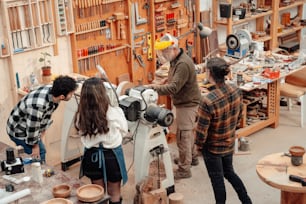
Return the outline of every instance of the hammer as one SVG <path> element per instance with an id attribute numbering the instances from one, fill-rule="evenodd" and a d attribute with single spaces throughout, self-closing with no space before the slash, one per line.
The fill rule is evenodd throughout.
<path id="1" fill-rule="evenodd" d="M 303 185 L 301 186 L 306 186 L 306 179 L 295 175 L 289 175 L 289 179 L 292 181 L 301 183 Z"/>

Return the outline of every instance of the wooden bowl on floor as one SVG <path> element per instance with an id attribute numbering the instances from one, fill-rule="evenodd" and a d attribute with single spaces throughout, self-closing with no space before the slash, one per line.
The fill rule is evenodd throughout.
<path id="1" fill-rule="evenodd" d="M 77 189 L 77 196 L 79 201 L 86 202 L 95 202 L 103 198 L 104 196 L 104 189 L 102 186 L 95 184 L 89 184 L 82 186 Z"/>
<path id="2" fill-rule="evenodd" d="M 73 204 L 73 202 L 67 199 L 61 198 L 55 198 L 48 200 L 42 203 L 43 204 Z"/>
<path id="3" fill-rule="evenodd" d="M 52 192 L 54 197 L 57 198 L 65 198 L 69 196 L 70 196 L 71 191 L 71 187 L 67 184 L 59 184 L 61 185 L 57 185 L 53 187 Z"/>

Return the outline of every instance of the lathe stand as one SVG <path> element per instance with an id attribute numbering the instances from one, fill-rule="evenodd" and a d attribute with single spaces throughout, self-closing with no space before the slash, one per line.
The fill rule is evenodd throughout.
<path id="1" fill-rule="evenodd" d="M 153 161 L 155 156 L 161 155 L 161 160 L 164 164 L 166 177 L 162 180 L 160 180 L 160 187 L 166 189 L 168 195 L 175 191 L 174 184 L 173 170 L 171 161 L 170 152 L 168 148 L 168 144 L 167 143 L 165 134 L 161 126 L 154 124 L 143 124 L 141 121 L 138 127 L 135 141 L 135 152 L 134 156 L 135 168 L 135 180 L 137 184 L 148 176 L 149 172 L 150 163 Z"/>

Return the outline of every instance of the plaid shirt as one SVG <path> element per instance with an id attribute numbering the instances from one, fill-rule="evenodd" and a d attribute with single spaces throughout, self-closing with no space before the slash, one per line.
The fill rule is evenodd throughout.
<path id="1" fill-rule="evenodd" d="M 205 145 L 206 149 L 207 147 L 210 152 L 217 154 L 225 154 L 230 153 L 234 151 L 235 136 L 235 132 L 237 124 L 242 112 L 242 93 L 239 88 L 232 84 L 223 84 L 220 86 L 213 86 L 211 91 L 207 95 L 203 96 L 202 100 L 199 107 L 198 115 L 199 119 L 196 129 L 196 144 L 201 148 Z"/>
<path id="2" fill-rule="evenodd" d="M 24 140 L 26 144 L 32 145 L 36 144 L 40 139 L 41 133 L 45 131 L 52 123 L 51 116 L 58 106 L 58 103 L 52 102 L 52 95 L 50 94 L 51 86 L 43 86 L 31 92 L 21 99 L 11 112 L 9 117 L 7 121 L 7 132 L 9 136 L 14 137 L 21 140 Z"/>

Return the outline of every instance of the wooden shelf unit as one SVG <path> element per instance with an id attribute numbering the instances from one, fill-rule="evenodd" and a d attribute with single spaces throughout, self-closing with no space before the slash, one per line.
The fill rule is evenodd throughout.
<path id="1" fill-rule="evenodd" d="M 73 8 L 72 1 L 68 0 L 56 0 L 55 3 L 55 14 L 57 22 L 57 34 L 60 36 L 62 36 L 70 34 L 74 32 L 75 31 L 74 29 L 73 12 Z"/>
<path id="2" fill-rule="evenodd" d="M 1 3 L 1 12 L 3 19 L 3 23 L 4 27 L 3 34 L 4 42 L 7 42 L 6 48 L 8 53 L 5 57 L 15 54 L 21 53 L 25 51 L 29 51 L 47 46 L 54 45 L 55 41 L 55 29 L 53 17 L 52 4 L 53 2 L 50 0 L 2 0 Z"/>
<path id="3" fill-rule="evenodd" d="M 302 17 L 303 10 L 303 6 L 306 2 L 305 0 L 297 0 L 294 2 L 286 6 L 279 7 L 280 3 L 281 0 L 273 0 L 272 3 L 273 3 L 272 7 L 273 11 L 273 20 L 271 24 L 271 36 L 278 36 L 273 38 L 272 39 L 272 44 L 271 46 L 273 50 L 279 46 L 279 37 L 285 36 L 290 34 L 292 33 L 296 33 L 298 37 L 298 39 L 300 39 L 302 26 L 298 26 L 286 28 L 281 32 L 278 32 L 278 27 L 281 23 L 281 18 L 280 14 L 283 12 L 292 10 L 296 9 L 298 17 Z M 292 17 L 294 16 L 289 16 Z"/>
<path id="4" fill-rule="evenodd" d="M 267 109 L 267 119 L 258 121 L 253 123 L 247 126 L 245 121 L 247 117 L 246 114 L 247 105 L 245 105 L 244 110 L 244 122 L 242 123 L 244 126 L 236 131 L 237 136 L 239 137 L 243 137 L 248 136 L 264 128 L 269 126 L 274 128 L 278 126 L 279 122 L 279 110 L 280 90 L 279 92 L 280 86 L 280 80 L 282 79 L 277 79 L 267 84 L 267 93 L 266 97 L 267 103 L 266 107 Z"/>
<path id="5" fill-rule="evenodd" d="M 265 31 L 267 26 L 266 20 L 270 18 L 271 23 L 270 26 L 270 33 L 265 36 L 258 39 L 255 41 L 265 42 L 265 48 L 268 50 L 277 48 L 279 44 L 278 41 L 278 37 L 284 36 L 291 33 L 296 32 L 300 37 L 300 32 L 303 26 L 299 26 L 286 29 L 282 32 L 278 33 L 278 27 L 280 24 L 280 13 L 289 10 L 293 9 L 297 9 L 297 13 L 300 18 L 302 15 L 303 9 L 303 5 L 306 1 L 304 0 L 297 0 L 289 4 L 290 5 L 280 7 L 281 0 L 272 0 L 271 5 L 271 10 L 256 14 L 252 15 L 249 17 L 246 16 L 244 19 L 240 19 L 236 21 L 233 21 L 232 17 L 225 19 L 221 19 L 219 16 L 219 5 L 221 0 L 212 1 L 213 19 L 213 26 L 215 29 L 219 26 L 226 26 L 226 35 L 233 34 L 233 27 L 241 25 L 255 20 L 256 26 L 256 31 Z M 222 1 L 222 3 L 232 4 L 231 11 L 231 15 L 232 13 L 234 1 L 232 0 L 228 0 L 226 1 Z M 265 6 L 265 0 L 257 0 L 257 6 Z"/>

